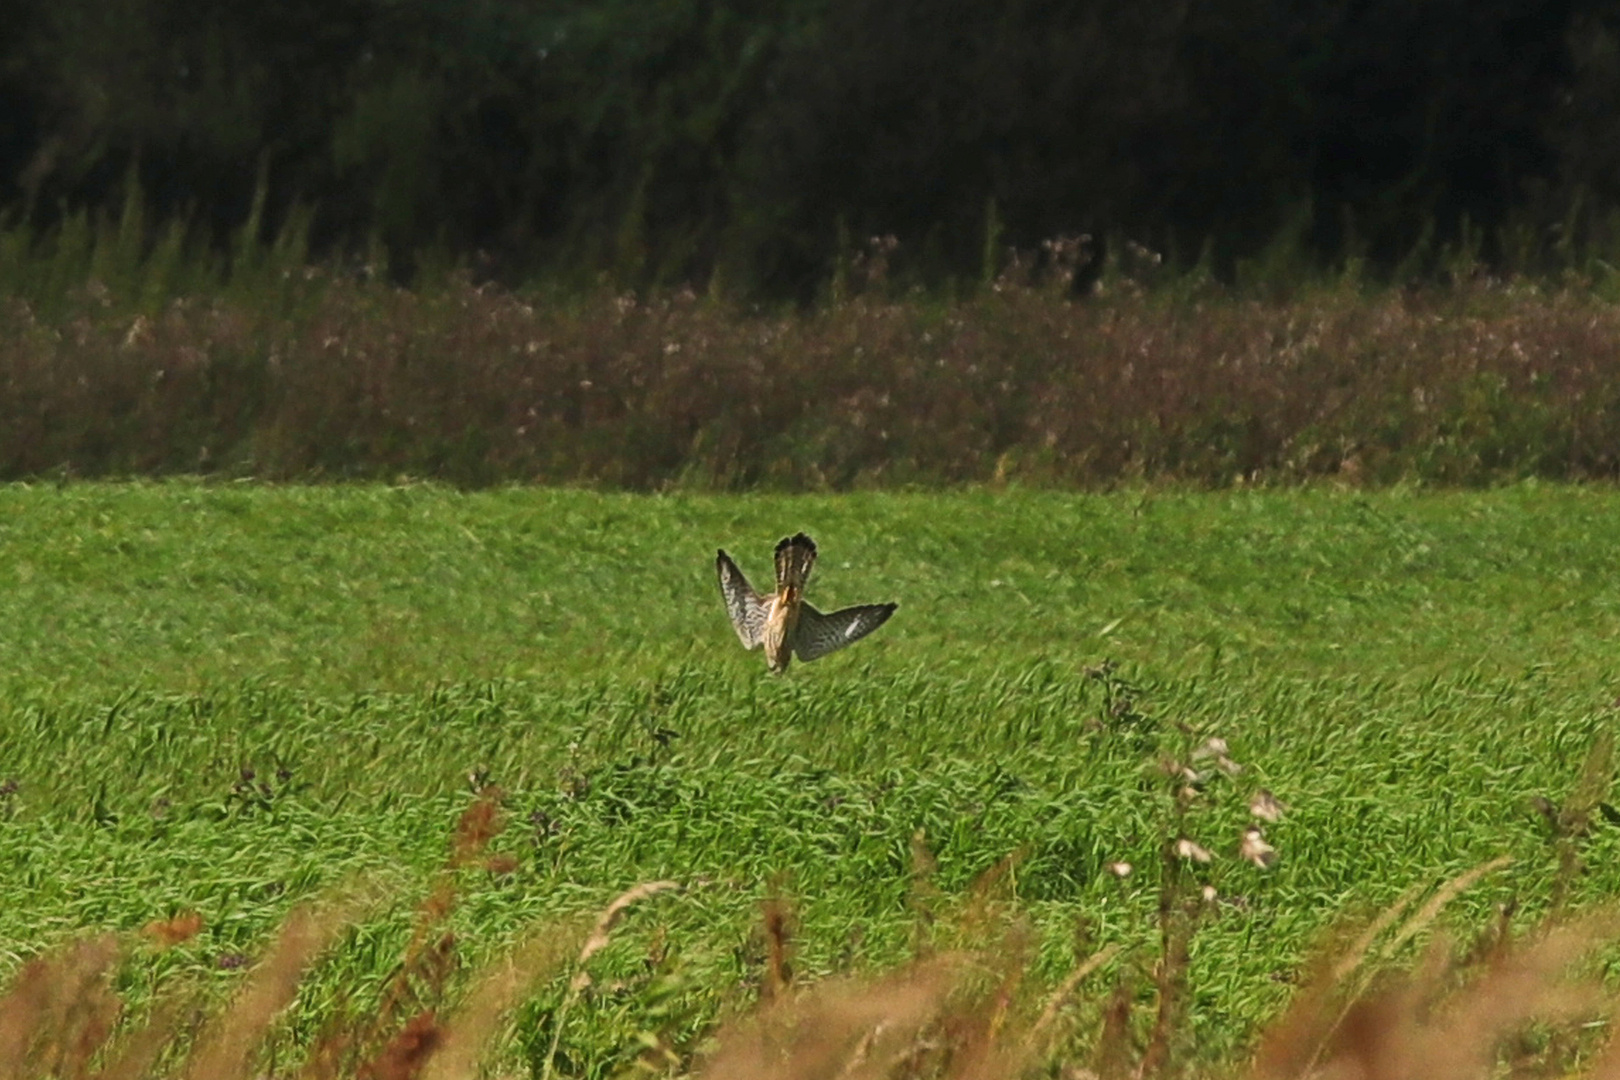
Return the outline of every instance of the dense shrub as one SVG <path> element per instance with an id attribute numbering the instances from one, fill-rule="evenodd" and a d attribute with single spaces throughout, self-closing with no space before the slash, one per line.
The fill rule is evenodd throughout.
<path id="1" fill-rule="evenodd" d="M 668 486 L 813 488 L 1010 481 L 1097 486 L 1138 479 L 1217 485 L 1332 476 L 1364 484 L 1409 479 L 1467 485 L 1520 477 L 1610 478 L 1620 471 L 1620 312 L 1585 293 L 1480 283 L 1432 293 L 1328 288 L 1273 303 L 1214 292 L 1174 297 L 1120 286 L 1084 301 L 1013 283 L 959 304 L 885 300 L 869 295 L 808 312 L 749 313 L 680 292 L 645 300 L 608 293 L 551 301 L 463 283 L 420 294 L 309 273 L 285 303 L 182 299 L 141 312 L 98 291 L 78 293 L 46 319 L 22 298 L 6 299 L 0 332 L 0 476 L 197 473 L 285 478 L 430 476 L 464 484 L 538 480 L 649 489 Z"/>

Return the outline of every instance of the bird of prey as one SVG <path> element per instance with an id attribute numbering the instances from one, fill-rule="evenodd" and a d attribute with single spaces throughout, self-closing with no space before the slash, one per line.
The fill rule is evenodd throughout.
<path id="1" fill-rule="evenodd" d="M 898 606 L 894 603 L 859 605 L 825 615 L 803 600 L 803 593 L 818 552 L 810 537 L 802 533 L 781 540 L 775 550 L 776 588 L 774 594 L 758 594 L 725 550 L 718 550 L 716 564 L 722 595 L 732 623 L 745 649 L 763 647 L 771 672 L 785 672 L 794 654 L 805 663 L 837 650 L 874 631 L 886 621 Z"/>

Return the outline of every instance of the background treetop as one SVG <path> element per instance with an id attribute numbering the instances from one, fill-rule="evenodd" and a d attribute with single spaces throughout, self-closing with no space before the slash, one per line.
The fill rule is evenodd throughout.
<path id="1" fill-rule="evenodd" d="M 1004 250 L 1060 236 L 1128 237 L 1187 264 L 1207 252 L 1219 274 L 1283 239 L 1325 265 L 1353 257 L 1387 268 L 1448 243 L 1475 243 L 1487 262 L 1513 247 L 1609 235 L 1620 196 L 1620 9 L 1596 0 L 1188 0 L 1154 5 L 1125 0 L 550 0 L 546 4 L 490 0 L 2 0 L 0 13 L 0 205 L 11 222 L 47 230 L 71 210 L 116 208 L 135 179 L 154 223 L 181 217 L 222 237 L 246 218 L 258 185 L 268 193 L 267 224 L 306 207 L 317 251 L 383 245 L 400 274 L 428 255 L 477 262 L 505 278 L 606 276 L 625 285 L 713 282 L 757 295 L 811 295 L 874 236 L 898 238 L 896 265 L 923 284 L 980 278 Z"/>

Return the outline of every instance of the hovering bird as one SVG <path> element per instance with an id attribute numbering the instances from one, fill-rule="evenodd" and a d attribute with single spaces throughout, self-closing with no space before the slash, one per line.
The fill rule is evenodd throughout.
<path id="1" fill-rule="evenodd" d="M 771 671 L 785 672 L 794 654 L 804 663 L 829 654 L 869 634 L 883 624 L 898 606 L 894 603 L 859 605 L 825 615 L 803 600 L 805 586 L 818 552 L 810 537 L 801 533 L 782 539 L 775 549 L 776 587 L 775 594 L 758 594 L 725 550 L 718 550 L 716 564 L 722 595 L 732 623 L 744 647 L 751 650 L 762 645 Z"/>

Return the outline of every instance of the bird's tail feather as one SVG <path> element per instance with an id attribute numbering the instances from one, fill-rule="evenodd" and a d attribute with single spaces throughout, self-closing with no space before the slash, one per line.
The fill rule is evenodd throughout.
<path id="1" fill-rule="evenodd" d="M 775 550 L 775 561 L 778 592 L 788 589 L 802 591 L 815 562 L 817 551 L 814 543 L 807 534 L 800 533 L 779 542 Z"/>

